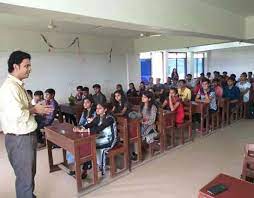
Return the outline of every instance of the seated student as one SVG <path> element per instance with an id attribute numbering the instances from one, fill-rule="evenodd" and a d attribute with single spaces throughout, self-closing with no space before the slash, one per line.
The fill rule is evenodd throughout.
<path id="1" fill-rule="evenodd" d="M 146 87 L 144 82 L 142 81 L 140 82 L 139 91 L 139 96 L 141 97 L 146 90 Z"/>
<path id="2" fill-rule="evenodd" d="M 231 74 L 230 76 L 233 80 L 234 82 L 234 86 L 235 86 L 237 82 L 236 77 L 236 75 L 235 74 Z"/>
<path id="3" fill-rule="evenodd" d="M 212 84 L 213 88 L 215 91 L 217 97 L 222 97 L 223 95 L 223 89 L 220 85 L 220 83 L 219 79 L 213 79 Z"/>
<path id="4" fill-rule="evenodd" d="M 154 84 L 153 81 L 153 77 L 149 77 L 149 81 L 147 87 L 147 89 L 152 88 L 153 88 Z"/>
<path id="5" fill-rule="evenodd" d="M 239 88 L 234 85 L 235 81 L 234 78 L 230 77 L 229 77 L 227 81 L 227 85 L 228 86 L 224 87 L 223 92 L 223 97 L 228 99 L 232 102 L 235 102 L 239 100 L 240 98 L 240 92 Z M 231 111 L 235 108 L 235 104 L 230 104 L 230 106 L 229 106 Z"/>
<path id="6" fill-rule="evenodd" d="M 205 74 L 204 73 L 200 73 L 200 78 L 201 80 L 205 79 Z"/>
<path id="7" fill-rule="evenodd" d="M 32 105 L 35 105 L 43 101 L 44 100 L 44 96 L 42 91 L 39 90 L 34 92 L 34 96 L 31 102 Z"/>
<path id="8" fill-rule="evenodd" d="M 93 100 L 92 97 L 86 97 L 85 99 L 84 97 L 83 105 L 84 109 L 79 121 L 79 126 L 84 126 L 88 123 L 90 122 L 95 118 L 96 114 L 96 108 L 93 104 Z M 66 158 L 69 165 L 69 167 L 72 171 L 68 174 L 73 175 L 75 174 L 74 167 L 74 161 L 75 163 L 74 157 L 71 153 L 67 152 Z M 87 174 L 87 169 L 91 168 L 91 162 L 88 162 L 83 165 L 83 170 L 82 177 L 83 179 L 86 178 Z"/>
<path id="9" fill-rule="evenodd" d="M 250 94 L 251 83 L 249 81 L 248 83 L 247 74 L 245 72 L 241 74 L 240 79 L 240 81 L 235 85 L 240 89 L 240 93 L 243 98 L 243 102 L 245 103 L 249 102 L 249 98 Z"/>
<path id="10" fill-rule="evenodd" d="M 168 99 L 165 100 L 162 105 L 162 108 L 166 108 L 164 107 L 168 106 L 170 110 L 176 112 L 176 124 L 182 124 L 184 121 L 184 107 L 181 100 L 178 96 L 178 90 L 175 88 L 170 88 L 169 93 Z"/>
<path id="11" fill-rule="evenodd" d="M 192 74 L 187 74 L 186 77 L 186 85 L 189 89 L 193 89 L 194 88 L 196 84 L 196 80 L 194 79 L 192 79 Z"/>
<path id="12" fill-rule="evenodd" d="M 87 87 L 83 87 L 82 92 L 83 90 L 83 99 L 90 97 L 92 97 L 92 94 L 89 93 L 89 88 Z"/>
<path id="13" fill-rule="evenodd" d="M 93 84 L 93 88 L 95 93 L 93 96 L 94 103 L 95 105 L 100 104 L 106 103 L 106 98 L 104 94 L 102 94 L 101 90 L 101 86 L 99 84 L 95 84 L 94 86 Z"/>
<path id="14" fill-rule="evenodd" d="M 166 83 L 164 84 L 164 88 L 167 92 L 171 87 L 172 85 L 172 81 L 171 77 L 168 76 L 167 79 Z"/>
<path id="15" fill-rule="evenodd" d="M 204 78 L 202 82 L 202 87 L 199 91 L 195 99 L 196 102 L 202 102 L 209 103 L 209 111 L 212 112 L 216 112 L 217 110 L 216 95 L 214 90 L 210 87 L 210 83 L 209 79 Z"/>
<path id="16" fill-rule="evenodd" d="M 191 92 L 191 91 L 188 87 L 187 89 L 186 82 L 185 80 L 179 80 L 179 82 L 178 86 L 179 84 L 178 93 L 180 99 L 181 97 L 182 101 L 190 101 L 191 99 L 191 95 L 192 97 Z"/>
<path id="17" fill-rule="evenodd" d="M 161 79 L 160 78 L 156 78 L 156 83 L 153 87 L 153 91 L 154 89 L 155 93 L 158 93 L 158 95 L 163 93 L 164 89 L 164 85 L 160 83 Z"/>
<path id="18" fill-rule="evenodd" d="M 128 116 L 129 106 L 126 99 L 121 91 L 118 90 L 114 92 L 114 96 L 112 112 L 115 116 Z"/>
<path id="19" fill-rule="evenodd" d="M 129 90 L 127 92 L 127 96 L 130 97 L 137 97 L 138 96 L 137 91 L 135 87 L 134 83 L 129 83 Z"/>
<path id="20" fill-rule="evenodd" d="M 78 100 L 78 102 L 83 100 L 83 87 L 81 86 L 77 86 L 76 90 L 77 92 L 75 98 L 77 102 Z"/>
<path id="21" fill-rule="evenodd" d="M 149 91 L 145 91 L 142 96 L 142 101 L 140 109 L 140 113 L 142 118 L 141 131 L 142 140 L 149 144 L 153 142 L 154 142 L 154 138 L 157 137 L 158 134 L 155 129 L 155 124 L 157 112 L 157 108 L 154 103 L 154 98 L 153 93 Z"/>
<path id="22" fill-rule="evenodd" d="M 209 79 L 205 78 L 202 82 L 202 86 L 195 98 L 195 101 L 198 102 L 203 102 L 209 104 L 209 112 L 212 113 L 216 112 L 218 107 L 217 106 L 216 99 L 216 95 L 214 90 L 210 87 L 210 83 Z M 202 131 L 201 130 L 201 128 L 195 130 L 198 132 Z M 202 132 L 203 132 L 207 129 L 204 128 Z"/>
<path id="23" fill-rule="evenodd" d="M 109 150 L 114 147 L 117 142 L 117 130 L 115 118 L 112 115 L 108 114 L 108 104 L 105 103 L 103 104 L 98 103 L 96 108 L 96 112 L 97 116 L 89 123 L 87 123 L 84 127 L 84 129 L 80 128 L 74 127 L 73 131 L 76 132 L 93 132 L 97 134 L 96 141 L 97 159 L 97 163 L 102 173 L 102 175 L 104 175 L 106 170 L 106 155 Z"/>
<path id="24" fill-rule="evenodd" d="M 29 100 L 31 101 L 33 98 L 33 92 L 30 90 L 26 90 L 28 95 Z"/>
<path id="25" fill-rule="evenodd" d="M 55 90 L 50 88 L 45 91 L 45 101 L 44 101 L 46 105 L 50 105 L 53 110 L 52 113 L 46 115 L 40 116 L 39 115 L 35 117 L 36 120 L 38 124 L 37 131 L 37 139 L 38 143 L 45 144 L 42 138 L 42 134 L 40 130 L 47 126 L 50 126 L 53 122 L 56 115 L 59 107 L 57 101 L 54 99 L 55 95 Z"/>
<path id="26" fill-rule="evenodd" d="M 211 72 L 207 72 L 207 74 L 206 74 L 208 79 L 211 81 L 212 79 Z"/>
<path id="27" fill-rule="evenodd" d="M 173 79 L 172 84 L 171 88 L 172 87 L 177 88 L 178 86 L 178 79 Z"/>
<path id="28" fill-rule="evenodd" d="M 229 77 L 227 81 L 227 86 L 224 88 L 223 93 L 223 97 L 226 98 L 227 98 L 232 101 L 237 100 L 241 99 L 240 98 L 240 89 L 234 85 L 235 83 L 235 79 L 233 77 Z"/>
<path id="29" fill-rule="evenodd" d="M 254 82 L 253 73 L 252 72 L 248 72 L 248 81 L 252 84 Z"/>
<path id="30" fill-rule="evenodd" d="M 87 124 L 90 120 L 91 119 L 93 119 L 96 115 L 96 109 L 94 105 L 93 99 L 92 97 L 88 97 L 84 99 L 83 103 L 83 107 L 84 109 L 80 118 L 78 126 L 83 126 Z"/>
<path id="31" fill-rule="evenodd" d="M 214 78 L 218 78 L 220 74 L 218 71 L 214 71 L 213 74 L 214 74 Z"/>
<path id="32" fill-rule="evenodd" d="M 201 88 L 202 86 L 202 81 L 199 77 L 196 82 L 196 84 L 193 90 L 193 95 L 195 98 Z"/>
<path id="33" fill-rule="evenodd" d="M 121 84 L 117 84 L 116 86 L 116 90 L 120 91 L 124 94 L 122 95 L 125 95 L 125 93 Z"/>

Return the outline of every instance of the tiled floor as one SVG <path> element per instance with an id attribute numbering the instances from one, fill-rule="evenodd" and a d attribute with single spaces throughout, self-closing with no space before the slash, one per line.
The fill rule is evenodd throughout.
<path id="1" fill-rule="evenodd" d="M 236 177 L 240 176 L 243 157 L 243 146 L 247 143 L 254 143 L 254 122 L 250 120 L 245 120 L 236 123 L 207 137 L 195 139 L 193 143 L 187 145 L 173 150 L 162 156 L 142 166 L 137 168 L 127 175 L 114 182 L 95 191 L 83 196 L 87 198 L 112 198 L 116 197 L 127 198 L 153 197 L 162 198 L 193 198 L 197 197 L 198 190 L 211 179 L 221 172 L 229 174 Z M 77 197 L 75 180 L 62 171 L 49 174 L 48 169 L 48 161 L 46 149 L 38 152 L 38 163 L 36 179 L 36 193 L 39 198 L 62 198 Z M 3 135 L 0 135 L 0 197 L 7 198 L 15 197 L 15 178 L 13 172 L 6 155 L 4 145 Z"/>

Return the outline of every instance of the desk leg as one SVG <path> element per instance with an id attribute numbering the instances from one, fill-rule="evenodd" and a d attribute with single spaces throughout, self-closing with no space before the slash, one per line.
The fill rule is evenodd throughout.
<path id="1" fill-rule="evenodd" d="M 68 167 L 68 165 L 66 157 L 66 151 L 67 150 L 63 149 L 63 165 L 67 167 Z"/>
<path id="2" fill-rule="evenodd" d="M 53 172 L 60 170 L 60 168 L 56 165 L 54 165 L 53 160 L 52 149 L 53 143 L 51 141 L 47 140 L 48 155 L 49 165 L 50 173 Z"/>
<path id="3" fill-rule="evenodd" d="M 78 152 L 79 151 L 75 151 L 75 172 L 77 187 L 78 192 L 79 192 L 82 190 L 82 186 L 81 171 L 80 156 Z M 77 149 L 76 147 L 75 150 Z"/>
<path id="4" fill-rule="evenodd" d="M 229 125 L 230 121 L 230 117 L 229 108 L 229 104 L 227 104 L 227 108 L 226 112 L 227 110 L 226 114 L 227 120 L 227 125 Z"/>
<path id="5" fill-rule="evenodd" d="M 223 129 L 225 125 L 225 107 L 222 107 L 222 115 L 221 113 L 222 117 L 221 126 Z"/>
<path id="6" fill-rule="evenodd" d="M 200 128 L 200 134 L 203 135 L 204 125 L 204 116 L 205 115 L 201 114 Z"/>
<path id="7" fill-rule="evenodd" d="M 209 114 L 207 111 L 206 120 L 206 134 L 210 133 L 209 132 L 209 131 L 210 125 L 209 127 L 210 119 Z"/>

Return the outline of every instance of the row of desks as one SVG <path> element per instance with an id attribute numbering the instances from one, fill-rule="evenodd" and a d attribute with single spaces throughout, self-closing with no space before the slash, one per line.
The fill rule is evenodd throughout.
<path id="1" fill-rule="evenodd" d="M 94 174 L 93 179 L 94 177 L 93 184 L 96 184 L 98 180 L 97 168 L 96 159 L 96 146 L 95 142 L 96 136 L 85 133 L 73 133 L 73 125 L 66 123 L 62 123 L 58 124 L 55 124 L 45 129 L 48 149 L 49 163 L 50 173 L 55 171 L 60 170 L 59 165 L 55 165 L 53 162 L 52 145 L 55 144 L 63 148 L 63 162 L 60 164 L 68 168 L 66 157 L 66 151 L 68 151 L 75 156 L 76 164 L 75 162 L 76 170 L 76 175 L 77 187 L 78 191 L 83 190 L 81 177 L 80 166 L 83 162 L 91 160 L 93 163 Z M 204 123 L 205 121 L 209 121 L 209 104 L 192 102 L 192 114 L 197 113 L 201 114 L 201 121 L 200 125 L 201 127 L 201 131 L 203 131 Z M 78 119 L 80 118 L 82 111 L 82 105 L 78 104 L 77 105 L 61 104 L 60 107 L 62 112 L 68 114 L 74 115 Z M 222 104 L 222 107 L 227 106 L 225 100 L 225 104 Z M 226 111 L 226 108 L 223 108 L 223 111 Z M 208 126 L 206 131 L 208 133 Z M 206 127 L 208 124 L 206 122 Z"/>

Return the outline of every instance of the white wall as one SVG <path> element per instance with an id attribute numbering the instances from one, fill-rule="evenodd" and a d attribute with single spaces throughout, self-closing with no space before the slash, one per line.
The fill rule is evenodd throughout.
<path id="1" fill-rule="evenodd" d="M 214 50 L 209 53 L 208 54 L 208 70 L 212 72 L 216 70 L 221 72 L 226 71 L 231 74 L 231 73 L 235 73 L 238 77 L 242 72 L 254 71 L 254 46 L 249 46 L 251 47 L 244 47 L 234 48 L 219 50 Z"/>
<path id="2" fill-rule="evenodd" d="M 55 33 L 46 33 L 47 37 L 52 44 L 56 46 L 64 46 L 70 43 L 75 36 L 80 36 L 81 53 L 77 54 L 77 48 L 72 48 L 65 50 L 54 50 L 48 53 L 48 49 L 41 39 L 38 32 L 22 31 L 9 30 L 0 32 L 0 84 L 3 82 L 7 74 L 7 60 L 10 53 L 16 49 L 22 49 L 32 54 L 32 72 L 29 79 L 25 80 L 26 88 L 33 91 L 40 90 L 44 91 L 48 88 L 54 88 L 56 91 L 56 99 L 60 102 L 66 102 L 69 95 L 74 92 L 77 85 L 81 85 L 90 87 L 93 93 L 91 86 L 96 83 L 102 84 L 102 90 L 108 97 L 113 90 L 114 90 L 117 83 L 120 83 L 127 88 L 127 69 L 126 54 L 128 54 L 128 58 L 130 70 L 129 77 L 130 80 L 136 82 L 140 79 L 140 68 L 138 60 L 133 52 L 133 45 L 132 41 L 119 39 L 101 38 L 90 36 L 71 35 Z M 109 63 L 109 51 L 112 47 L 113 50 L 111 63 Z"/>

